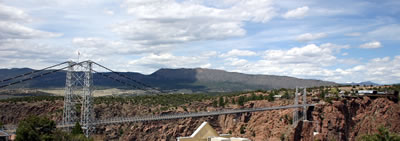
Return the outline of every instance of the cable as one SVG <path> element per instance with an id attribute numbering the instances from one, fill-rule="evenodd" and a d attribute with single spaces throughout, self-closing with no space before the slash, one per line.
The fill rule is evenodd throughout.
<path id="1" fill-rule="evenodd" d="M 122 81 L 118 79 L 112 77 L 106 74 L 101 73 L 94 70 L 91 70 L 94 72 L 102 76 L 113 80 L 122 84 L 133 87 L 134 88 L 142 90 L 147 91 L 147 90 L 136 86 L 128 83 L 124 81 Z"/>
<path id="2" fill-rule="evenodd" d="M 38 75 L 28 78 L 24 79 L 14 82 L 3 85 L 0 86 L 0 88 L 2 88 L 10 86 L 24 82 L 30 80 L 37 78 L 42 77 L 49 74 L 60 71 L 69 67 L 71 66 L 66 66 L 68 67 L 60 68 L 62 69 L 53 70 L 49 72 L 48 72 Z M 73 66 L 78 65 L 87 61 L 83 61 L 83 62 L 72 64 L 74 65 L 70 65 Z M 56 66 L 66 63 L 66 62 L 52 66 L 53 67 Z M 47 68 L 51 68 L 51 67 L 47 67 Z M 44 69 L 40 70 L 40 71 L 44 71 L 42 70 Z"/>
<path id="3" fill-rule="evenodd" d="M 49 67 L 48 67 L 38 70 L 33 71 L 28 73 L 23 74 L 13 77 L 2 80 L 0 80 L 0 84 L 1 83 L 15 79 L 21 77 L 25 76 L 39 72 L 46 70 L 50 68 L 56 67 L 62 65 L 66 63 L 69 63 L 67 62 L 63 62 Z"/>
<path id="4" fill-rule="evenodd" d="M 106 67 L 95 62 L 92 62 L 95 64 L 107 70 L 120 76 L 127 79 L 132 81 L 145 87 L 158 91 L 163 92 L 160 90 L 155 88 L 143 83 L 133 79 L 129 77 L 118 72 L 116 72 Z"/>

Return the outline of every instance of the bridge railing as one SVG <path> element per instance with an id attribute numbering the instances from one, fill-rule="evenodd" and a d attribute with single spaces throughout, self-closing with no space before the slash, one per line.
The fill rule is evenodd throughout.
<path id="1" fill-rule="evenodd" d="M 304 105 L 294 105 L 282 106 L 272 107 L 256 108 L 236 109 L 225 110 L 215 111 L 205 112 L 185 113 L 181 113 L 162 115 L 146 115 L 142 116 L 126 117 L 117 117 L 109 119 L 99 120 L 96 121 L 91 124 L 93 125 L 114 124 L 124 123 L 135 122 L 152 121 L 159 120 L 163 120 L 178 119 L 182 118 L 201 117 L 212 116 L 230 114 L 234 114 L 252 112 L 266 111 L 271 110 L 275 110 L 293 108 L 299 108 L 305 106 L 315 106 L 315 104 L 308 104 Z M 71 127 L 75 125 L 73 124 L 65 124 L 63 125 L 59 124 L 58 127 Z"/>

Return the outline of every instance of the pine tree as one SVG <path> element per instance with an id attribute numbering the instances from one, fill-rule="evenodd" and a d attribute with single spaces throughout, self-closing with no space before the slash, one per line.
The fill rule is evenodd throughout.
<path id="1" fill-rule="evenodd" d="M 81 125 L 80 126 L 79 122 L 76 122 L 74 127 L 73 128 L 71 133 L 74 135 L 84 134 L 83 133 L 83 131 Z"/>

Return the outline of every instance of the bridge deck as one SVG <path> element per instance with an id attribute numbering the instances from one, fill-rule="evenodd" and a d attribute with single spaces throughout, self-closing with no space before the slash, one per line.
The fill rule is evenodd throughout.
<path id="1" fill-rule="evenodd" d="M 178 119 L 183 118 L 200 117 L 213 116 L 217 115 L 234 114 L 240 113 L 255 112 L 263 111 L 276 110 L 283 109 L 296 108 L 300 108 L 306 106 L 314 106 L 317 104 L 308 104 L 306 105 L 290 105 L 286 106 L 268 107 L 260 108 L 240 109 L 224 110 L 220 111 L 204 112 L 188 113 L 176 114 L 164 115 L 160 115 L 154 116 L 156 115 L 146 116 L 125 117 L 112 118 L 112 119 L 99 120 L 91 124 L 95 125 L 112 124 L 116 124 L 134 122 L 152 121 L 159 120 L 163 120 Z M 72 127 L 76 124 L 72 123 L 69 123 L 71 124 L 59 124 L 58 123 L 57 128 L 61 128 Z"/>

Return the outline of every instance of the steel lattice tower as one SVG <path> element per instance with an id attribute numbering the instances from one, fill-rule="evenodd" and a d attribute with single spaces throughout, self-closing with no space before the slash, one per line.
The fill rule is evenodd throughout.
<path id="1" fill-rule="evenodd" d="M 70 61 L 68 64 L 68 70 L 66 76 L 66 84 L 65 91 L 64 102 L 63 125 L 72 125 L 79 121 L 78 117 L 80 116 L 80 123 L 84 132 L 84 134 L 88 137 L 92 130 L 94 129 L 92 125 L 93 119 L 93 108 L 92 87 L 93 81 L 92 76 L 93 78 L 92 71 L 92 61 L 86 61 L 77 63 Z M 77 111 L 80 110 L 80 112 Z"/>
<path id="2" fill-rule="evenodd" d="M 298 108 L 296 108 L 294 109 L 293 118 L 293 123 L 296 123 L 298 120 Z M 296 87 L 295 95 L 294 104 L 294 105 L 298 105 L 298 87 Z"/>
<path id="3" fill-rule="evenodd" d="M 303 106 L 303 120 L 307 120 L 307 105 L 306 107 L 307 102 L 306 98 L 307 94 L 306 87 L 304 87 L 303 90 L 304 91 L 303 94 L 303 104 L 302 102 Z"/>
<path id="4" fill-rule="evenodd" d="M 296 126 L 298 121 L 301 119 L 302 120 L 307 120 L 307 108 L 306 104 L 307 104 L 306 98 L 307 94 L 306 87 L 296 87 L 294 103 L 294 105 L 298 105 L 299 103 L 299 99 L 298 94 L 301 93 L 301 89 L 303 89 L 303 94 L 302 92 L 303 100 L 302 104 L 303 106 L 303 110 L 301 118 L 300 119 L 299 109 L 297 108 L 294 109 L 293 118 L 293 125 L 295 125 Z M 299 90 L 300 88 L 300 92 Z"/>

